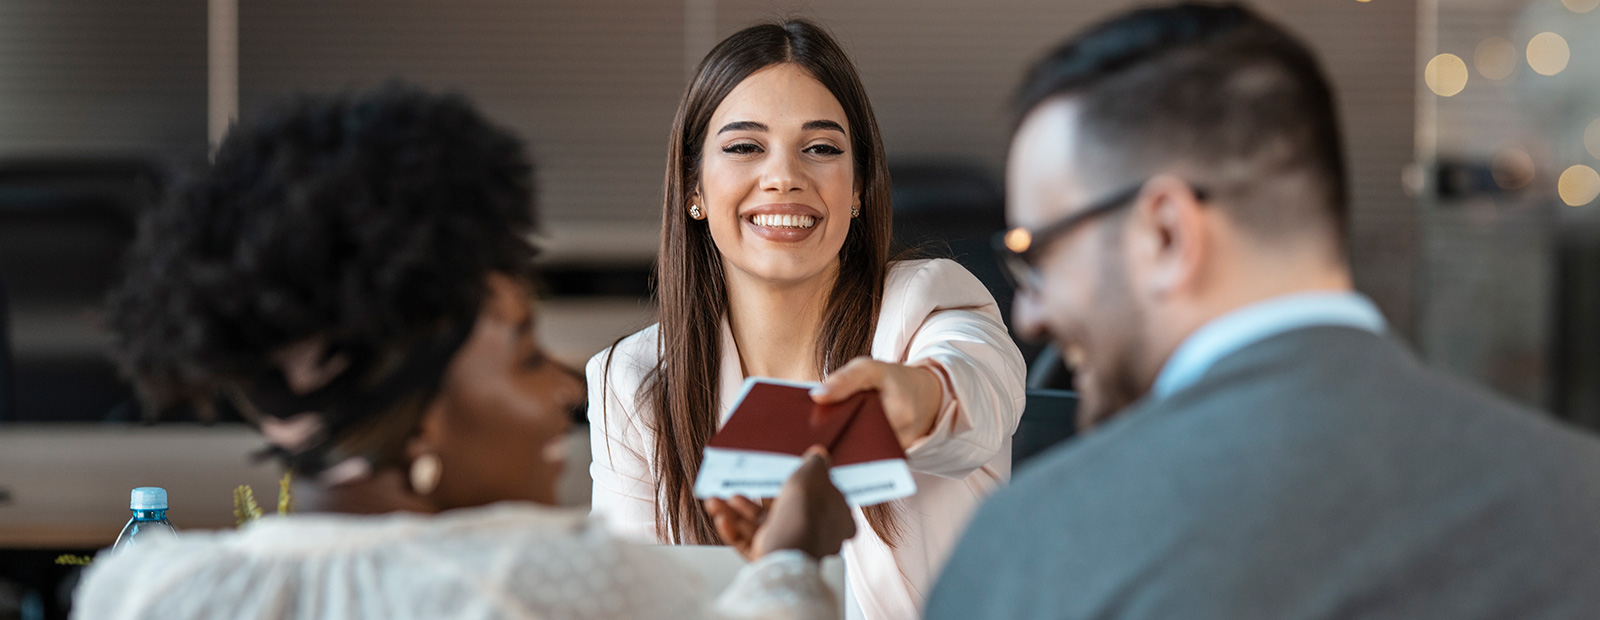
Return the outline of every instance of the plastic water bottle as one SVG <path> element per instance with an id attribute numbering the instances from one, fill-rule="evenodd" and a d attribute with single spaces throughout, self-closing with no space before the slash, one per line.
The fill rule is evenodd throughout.
<path id="1" fill-rule="evenodd" d="M 112 549 L 118 551 L 140 542 L 160 538 L 175 538 L 176 531 L 165 515 L 168 506 L 166 489 L 158 487 L 139 487 L 132 490 L 130 505 L 133 516 L 120 533 Z"/>

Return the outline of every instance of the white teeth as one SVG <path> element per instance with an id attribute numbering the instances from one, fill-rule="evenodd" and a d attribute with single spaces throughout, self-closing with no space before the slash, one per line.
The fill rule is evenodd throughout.
<path id="1" fill-rule="evenodd" d="M 812 228 L 815 224 L 816 218 L 804 215 L 776 214 L 758 214 L 751 217 L 752 222 L 758 226 L 769 227 L 800 228 Z"/>

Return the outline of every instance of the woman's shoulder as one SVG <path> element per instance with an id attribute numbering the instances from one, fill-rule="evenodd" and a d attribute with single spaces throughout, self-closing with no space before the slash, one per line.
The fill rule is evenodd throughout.
<path id="1" fill-rule="evenodd" d="M 978 278 L 954 260 L 939 258 L 894 261 L 890 263 L 885 282 L 883 308 L 886 313 L 903 308 L 925 309 L 929 312 L 936 309 L 967 307 L 978 307 L 995 304 L 993 296 Z"/>
<path id="2" fill-rule="evenodd" d="M 323 592 L 341 596 L 387 596 L 397 591 L 386 586 L 429 583 L 435 586 L 401 588 L 417 597 L 416 602 L 468 585 L 496 567 L 522 567 L 577 553 L 595 554 L 619 543 L 583 512 L 509 502 L 430 515 L 399 513 L 387 515 L 303 515 L 265 518 L 234 531 L 181 533 L 177 538 L 96 558 L 79 593 L 79 603 L 89 609 L 115 610 L 140 592 L 158 590 L 179 601 L 144 601 L 147 613 L 121 617 L 157 617 L 168 604 L 191 610 L 208 609 L 220 613 L 241 601 L 261 600 L 255 587 L 275 588 L 275 595 L 294 596 L 361 583 L 376 589 L 369 592 Z M 457 567 L 451 571 L 439 572 L 437 566 Z M 253 617 L 243 612 L 229 617 Z M 360 570 L 368 574 L 340 574 Z"/>
<path id="3" fill-rule="evenodd" d="M 997 323 L 1001 321 L 998 308 L 992 296 L 979 280 L 958 263 L 947 259 L 900 260 L 891 263 L 886 279 L 884 293 L 873 342 L 873 357 L 880 359 L 898 359 L 932 314 L 945 310 L 971 310 L 985 315 Z"/>
<path id="4" fill-rule="evenodd" d="M 603 378 L 613 381 L 619 381 L 631 378 L 636 382 L 640 380 L 656 366 L 659 360 L 659 322 L 646 327 L 622 339 L 591 357 L 585 369 L 591 382 Z"/>
<path id="5" fill-rule="evenodd" d="M 439 544 L 456 547 L 463 540 L 486 534 L 514 534 L 520 537 L 576 536 L 592 525 L 586 513 L 579 510 L 543 506 L 526 502 L 501 502 L 485 506 L 452 510 L 433 515 L 399 512 L 380 515 L 316 514 L 265 517 L 235 530 L 184 532 L 170 541 L 159 541 L 155 544 L 132 547 L 128 554 L 109 554 L 105 559 L 119 562 L 124 555 L 152 554 L 174 558 L 190 556 L 233 556 L 265 559 L 280 558 L 304 559 L 332 555 L 359 555 L 409 545 L 427 547 Z"/>

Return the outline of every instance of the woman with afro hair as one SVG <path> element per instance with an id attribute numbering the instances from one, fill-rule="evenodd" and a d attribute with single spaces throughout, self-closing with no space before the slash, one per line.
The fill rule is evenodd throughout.
<path id="1" fill-rule="evenodd" d="M 209 165 L 182 182 L 168 201 L 145 217 L 123 281 L 110 300 L 118 359 L 151 407 L 227 402 L 253 421 L 294 478 L 297 515 L 259 519 L 234 532 L 196 532 L 98 557 L 77 594 L 75 614 L 96 619 L 303 618 L 544 618 L 833 617 L 840 609 L 818 574 L 817 558 L 835 552 L 854 529 L 843 498 L 827 479 L 825 454 L 813 456 L 788 484 L 758 536 L 762 553 L 718 599 L 710 597 L 656 551 L 618 541 L 584 515 L 551 507 L 571 411 L 585 396 L 580 379 L 545 355 L 536 338 L 529 236 L 533 228 L 531 167 L 517 138 L 489 124 L 464 100 L 394 84 L 368 94 L 296 98 L 228 134 Z"/>

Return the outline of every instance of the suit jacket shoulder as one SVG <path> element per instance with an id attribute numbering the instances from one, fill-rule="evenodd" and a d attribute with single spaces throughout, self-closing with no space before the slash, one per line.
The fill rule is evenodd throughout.
<path id="1" fill-rule="evenodd" d="M 1159 402 L 1143 402 L 1039 460 L 985 506 L 953 556 L 946 576 L 981 600 L 960 603 L 936 590 L 929 609 L 949 604 L 958 614 L 930 613 L 930 617 L 1024 617 L 1028 609 L 1057 609 L 1064 617 L 1327 618 L 1361 615 L 1398 618 L 1593 617 L 1600 611 L 1600 496 L 1600 442 L 1431 371 L 1391 340 L 1360 330 L 1319 326 L 1277 335 L 1222 359 L 1195 385 Z"/>

